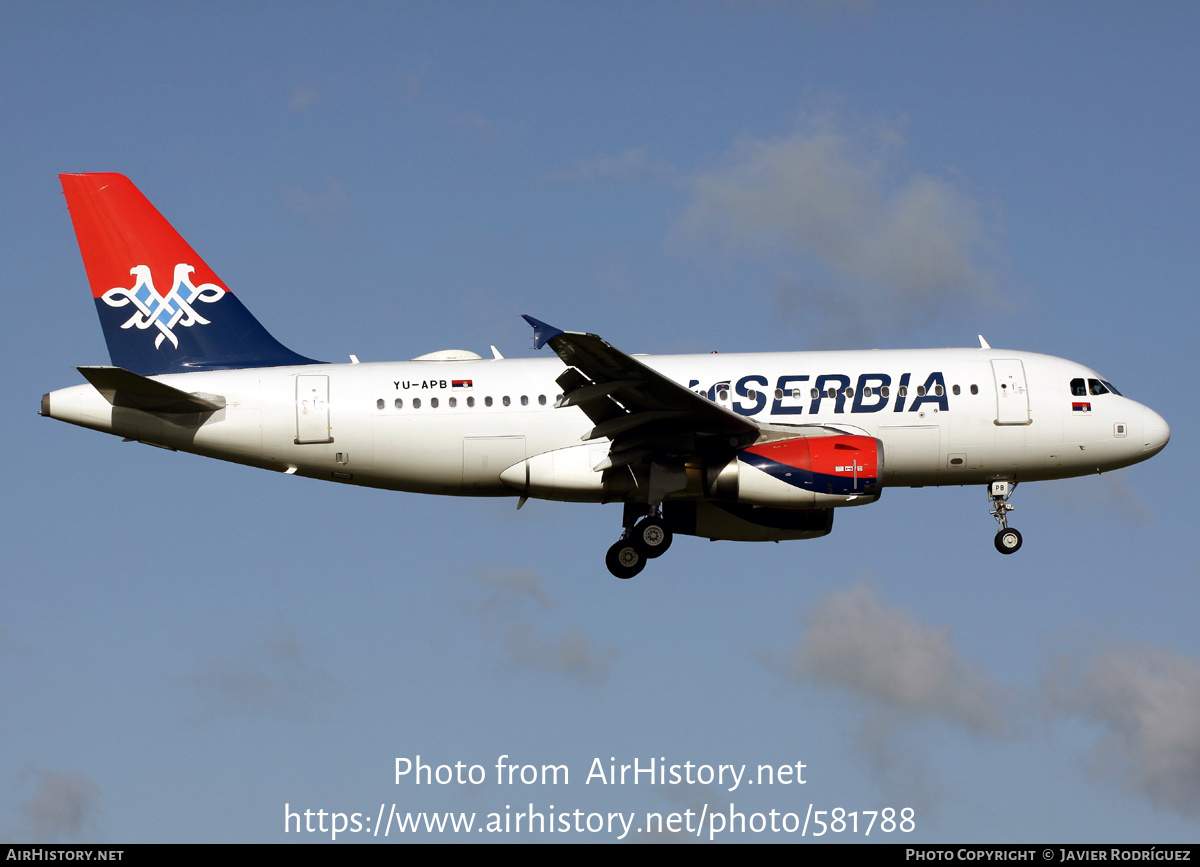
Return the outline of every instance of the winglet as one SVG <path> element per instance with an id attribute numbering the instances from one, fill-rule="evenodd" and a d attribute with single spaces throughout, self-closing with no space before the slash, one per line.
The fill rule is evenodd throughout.
<path id="1" fill-rule="evenodd" d="M 521 315 L 534 329 L 534 349 L 541 349 L 548 341 L 557 336 L 565 332 L 528 315 Z"/>

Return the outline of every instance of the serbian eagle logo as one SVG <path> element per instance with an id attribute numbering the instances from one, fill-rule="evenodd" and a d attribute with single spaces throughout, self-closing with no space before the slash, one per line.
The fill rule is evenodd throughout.
<path id="1" fill-rule="evenodd" d="M 116 309 L 133 303 L 137 311 L 120 327 L 144 329 L 154 326 L 159 332 L 155 339 L 155 349 L 160 348 L 165 339 L 178 349 L 179 342 L 173 330 L 176 326 L 208 325 L 210 321 L 197 313 L 192 304 L 198 301 L 209 303 L 217 302 L 225 293 L 224 288 L 208 282 L 195 287 L 189 277 L 195 269 L 188 264 L 180 263 L 174 267 L 173 287 L 165 296 L 155 289 L 150 268 L 146 265 L 137 265 L 129 271 L 135 278 L 133 288 L 114 287 L 103 294 L 102 300 Z"/>

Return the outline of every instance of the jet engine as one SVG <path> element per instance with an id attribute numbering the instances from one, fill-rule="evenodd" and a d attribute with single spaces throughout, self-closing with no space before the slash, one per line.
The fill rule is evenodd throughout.
<path id="1" fill-rule="evenodd" d="M 880 496 L 879 481 L 883 473 L 883 451 L 881 443 L 875 438 L 857 435 L 834 435 L 830 436 L 799 437 L 762 443 L 745 448 L 728 462 L 707 468 L 705 482 L 706 494 L 713 499 L 749 505 L 788 509 L 810 509 L 861 505 L 875 502 Z"/>

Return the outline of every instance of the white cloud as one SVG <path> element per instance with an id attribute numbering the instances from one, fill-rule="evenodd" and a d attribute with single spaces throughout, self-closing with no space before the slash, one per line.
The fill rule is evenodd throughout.
<path id="1" fill-rule="evenodd" d="M 101 794 L 99 786 L 91 779 L 79 773 L 55 773 L 39 770 L 27 770 L 20 775 L 20 781 L 32 778 L 36 781 L 35 788 L 29 799 L 21 803 L 19 808 L 27 823 L 31 840 L 35 842 L 59 842 L 80 840 L 94 833 L 94 825 L 100 809 Z"/>
<path id="2" fill-rule="evenodd" d="M 905 170 L 900 157 L 905 146 L 897 126 L 884 124 L 851 133 L 829 118 L 811 119 L 792 135 L 771 139 L 742 138 L 715 167 L 685 179 L 691 198 L 675 231 L 676 237 L 700 244 L 715 240 L 727 250 L 760 259 L 777 268 L 785 288 L 781 305 L 826 319 L 855 317 L 858 329 L 909 327 L 948 303 L 973 305 L 984 302 L 996 280 L 985 263 L 992 248 L 977 202 L 946 178 Z"/>
<path id="3" fill-rule="evenodd" d="M 305 86 L 298 86 L 293 91 L 288 102 L 288 109 L 295 113 L 302 113 L 316 103 L 319 99 L 319 95 L 313 88 Z"/>
<path id="4" fill-rule="evenodd" d="M 1046 681 L 1046 691 L 1053 705 L 1064 713 L 1081 716 L 1103 726 L 1108 732 L 1095 747 L 1096 767 L 1119 770 L 1128 784 L 1146 796 L 1155 806 L 1169 808 L 1200 820 L 1200 662 L 1153 647 L 1117 645 L 1097 654 L 1083 670 L 1067 659 L 1060 664 L 1060 671 Z"/>
<path id="5" fill-rule="evenodd" d="M 808 625 L 795 650 L 784 659 L 785 669 L 798 679 L 844 690 L 894 718 L 937 718 L 959 724 L 975 732 L 999 733 L 1006 727 L 1003 711 L 1004 691 L 974 666 L 964 661 L 952 643 L 950 629 L 925 626 L 904 610 L 882 605 L 868 588 L 861 586 L 826 598 L 807 617 Z"/>
<path id="6" fill-rule="evenodd" d="M 670 176 L 674 172 L 667 166 L 651 159 L 647 150 L 641 147 L 627 149 L 618 156 L 601 155 L 577 161 L 570 169 L 556 173 L 555 178 L 559 180 L 577 179 L 588 180 L 603 178 L 611 178 L 619 180 L 628 180 L 642 176 Z"/>
<path id="7" fill-rule="evenodd" d="M 272 629 L 263 633 L 232 657 L 211 659 L 203 663 L 186 681 L 199 695 L 207 713 L 237 712 L 251 715 L 276 714 L 304 716 L 313 708 L 326 702 L 341 690 L 341 681 L 316 661 L 290 625 L 281 622 Z"/>
<path id="8" fill-rule="evenodd" d="M 477 599 L 468 606 L 479 616 L 484 637 L 501 648 L 510 664 L 524 669 L 559 673 L 585 682 L 598 683 L 607 679 L 610 662 L 617 655 L 613 648 L 596 646 L 586 634 L 572 627 L 557 632 L 542 622 L 554 605 L 535 575 L 529 571 L 480 569 L 472 584 Z"/>
<path id="9" fill-rule="evenodd" d="M 287 183 L 283 189 L 283 202 L 288 211 L 306 216 L 329 217 L 347 209 L 350 203 L 350 197 L 342 183 L 335 178 L 330 178 L 322 189 L 313 192 L 295 183 Z"/>
<path id="10" fill-rule="evenodd" d="M 1055 485 L 1047 487 L 1043 493 L 1049 501 L 1080 524 L 1093 526 L 1097 508 L 1102 508 L 1106 516 L 1115 518 L 1130 526 L 1146 526 L 1154 517 L 1152 508 L 1135 488 L 1132 483 L 1132 475 L 1126 472 L 1109 473 L 1058 481 Z"/>
<path id="11" fill-rule="evenodd" d="M 885 790 L 902 797 L 929 817 L 937 811 L 943 788 L 917 733 L 919 723 L 935 721 L 956 725 L 975 735 L 1007 736 L 1013 726 L 1005 716 L 1010 695 L 975 666 L 966 662 L 954 646 L 950 630 L 925 625 L 904 609 L 883 605 L 867 587 L 861 586 L 828 596 L 806 616 L 807 627 L 793 650 L 774 659 L 776 665 L 796 680 L 842 691 L 861 704 L 864 714 L 857 729 L 845 731 L 851 753 L 857 756 Z"/>
<path id="12" fill-rule="evenodd" d="M 428 61 L 416 68 L 393 78 L 390 82 L 390 89 L 400 100 L 405 101 L 418 99 L 422 95 L 424 79 L 430 65 Z"/>

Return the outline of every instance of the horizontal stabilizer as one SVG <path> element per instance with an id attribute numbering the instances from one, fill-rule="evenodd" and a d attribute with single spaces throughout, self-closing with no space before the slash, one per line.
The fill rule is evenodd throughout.
<path id="1" fill-rule="evenodd" d="M 179 414 L 213 412 L 224 408 L 226 402 L 223 396 L 189 393 L 119 367 L 103 366 L 80 366 L 78 370 L 112 406 L 154 412 Z"/>

